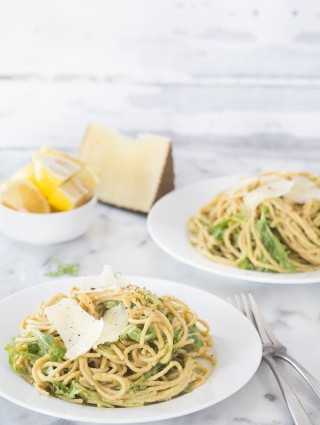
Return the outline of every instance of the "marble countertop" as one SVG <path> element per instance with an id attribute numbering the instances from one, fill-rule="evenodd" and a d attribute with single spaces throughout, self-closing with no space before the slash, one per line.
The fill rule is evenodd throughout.
<path id="1" fill-rule="evenodd" d="M 127 274 L 135 274 L 169 279 L 200 287 L 223 298 L 241 291 L 251 291 L 256 297 L 267 319 L 272 326 L 276 334 L 287 346 L 293 355 L 320 380 L 320 346 L 319 342 L 320 328 L 320 285 L 309 285 L 281 286 L 249 283 L 213 275 L 193 269 L 173 259 L 159 249 L 148 235 L 145 216 L 102 205 L 98 205 L 95 222 L 87 233 L 76 240 L 64 244 L 40 248 L 18 243 L 0 235 L 0 263 L 1 275 L 0 294 L 1 298 L 32 285 L 36 285 L 50 278 L 44 276 L 49 269 L 50 258 L 58 258 L 66 262 L 78 263 L 80 267 L 79 275 L 98 274 L 104 264 L 112 264 L 115 269 Z M 291 424 L 292 422 L 276 382 L 264 363 L 249 383 L 237 393 L 228 399 L 212 407 L 191 415 L 172 420 L 162 421 L 163 425 L 184 424 L 193 425 L 210 424 L 214 422 L 218 425 L 233 424 Z M 293 151 L 290 159 L 288 153 L 275 157 L 271 155 L 261 157 L 244 155 L 239 151 L 214 153 L 207 149 L 206 153 L 196 153 L 189 150 L 177 149 L 174 151 L 177 187 L 210 177 L 226 174 L 247 173 L 270 169 L 289 169 L 317 171 L 319 167 L 318 163 L 307 155 L 296 156 Z M 1 398 L 0 403 L 0 423 L 4 425 L 10 424 L 39 425 L 67 425 L 71 422 L 38 414 L 17 406 Z M 26 163 L 30 155 L 29 151 L 1 150 L 0 155 L 1 167 L 0 180 L 21 165 Z M 315 424 L 320 423 L 320 402 L 314 398 L 303 384 L 290 373 L 292 378 Z"/>
<path id="2" fill-rule="evenodd" d="M 168 135 L 173 140 L 177 187 L 215 176 L 254 173 L 264 170 L 305 170 L 319 174 L 320 62 L 319 2 L 315 0 L 260 1 L 256 0 L 197 1 L 191 0 L 164 0 L 156 2 L 145 0 L 88 0 L 44 2 L 39 0 L 1 2 L 0 25 L 0 181 L 30 160 L 30 150 L 44 143 L 52 147 L 77 151 L 89 120 L 95 121 L 133 136 L 140 132 L 150 132 Z M 81 275 L 98 273 L 106 262 L 124 273 L 166 278 L 202 288 L 223 298 L 241 291 L 252 291 L 276 333 L 295 357 L 320 379 L 320 306 L 320 285 L 273 286 L 243 282 L 208 274 L 179 263 L 160 250 L 148 235 L 145 216 L 99 204 L 95 222 L 85 236 L 71 242 L 45 248 L 34 247 L 15 242 L 0 234 L 0 298 L 44 281 L 52 258 L 79 264 Z M 180 424 L 257 425 L 292 423 L 276 382 L 268 369 L 263 364 L 252 380 L 240 391 L 229 399 L 201 412 L 162 423 L 166 425 Z M 0 424 L 66 425 L 71 423 L 31 412 L 0 398 Z M 315 424 L 320 424 L 320 405 L 297 380 L 297 385 Z"/>

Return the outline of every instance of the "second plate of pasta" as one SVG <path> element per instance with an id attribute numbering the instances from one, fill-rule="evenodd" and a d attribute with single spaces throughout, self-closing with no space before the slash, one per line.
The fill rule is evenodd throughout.
<path id="1" fill-rule="evenodd" d="M 281 284 L 320 283 L 319 228 L 317 220 L 320 216 L 318 209 L 320 203 L 318 199 L 310 202 L 308 195 L 317 198 L 320 193 L 318 177 L 303 173 L 267 173 L 262 175 L 246 177 L 232 176 L 209 179 L 174 191 L 159 200 L 148 215 L 148 231 L 156 243 L 168 254 L 189 265 L 209 272 L 232 277 L 236 279 L 266 283 Z M 274 200 L 270 195 L 270 190 L 274 196 Z"/>

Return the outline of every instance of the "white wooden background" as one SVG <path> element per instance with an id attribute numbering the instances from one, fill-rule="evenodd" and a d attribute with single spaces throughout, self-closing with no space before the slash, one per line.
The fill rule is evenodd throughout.
<path id="1" fill-rule="evenodd" d="M 316 155 L 320 144 L 320 0 L 53 0 L 0 0 L 0 148 L 35 148 L 44 143 L 61 148 L 76 149 L 79 145 L 86 126 L 90 120 L 100 122 L 131 134 L 141 131 L 152 131 L 171 135 L 178 148 L 185 145 L 211 147 L 224 151 L 240 145 L 249 151 L 264 150 L 277 150 Z"/>

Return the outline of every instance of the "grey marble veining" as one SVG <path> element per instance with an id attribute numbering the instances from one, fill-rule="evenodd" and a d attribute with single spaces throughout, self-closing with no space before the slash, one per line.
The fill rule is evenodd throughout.
<path id="1" fill-rule="evenodd" d="M 1 298 L 29 286 L 38 284 L 51 278 L 44 276 L 49 269 L 49 260 L 55 258 L 79 264 L 81 275 L 98 273 L 104 264 L 109 263 L 124 273 L 164 278 L 178 281 L 204 289 L 223 298 L 241 291 L 251 291 L 256 297 L 264 313 L 277 335 L 288 347 L 291 353 L 320 380 L 320 345 L 319 341 L 320 329 L 320 285 L 282 286 L 248 283 L 213 275 L 193 269 L 176 261 L 161 251 L 148 236 L 145 216 L 102 205 L 98 205 L 95 222 L 85 235 L 68 243 L 44 248 L 33 247 L 13 241 L 0 234 L 0 267 L 1 273 L 0 294 Z M 245 387 L 227 400 L 200 412 L 172 420 L 163 421 L 163 425 L 195 425 L 216 423 L 218 425 L 259 425 L 274 424 L 287 425 L 292 423 L 274 378 L 265 365 L 261 365 L 257 373 Z M 203 179 L 224 174 L 241 174 L 270 169 L 289 169 L 319 171 L 318 162 L 309 158 L 303 159 L 248 157 L 242 155 L 240 150 L 234 150 L 232 155 L 225 155 L 214 152 L 204 154 L 190 150 L 175 149 L 176 183 L 178 187 Z M 26 410 L 0 398 L 0 423 L 4 425 L 68 425 L 72 422 L 49 417 Z M 20 152 L 7 150 L 0 152 L 0 159 L 3 166 L 0 172 L 0 180 L 7 176 L 20 165 L 26 163 L 30 155 L 29 151 Z M 316 425 L 320 423 L 320 402 L 314 398 L 294 375 L 289 373 Z M 81 425 L 77 421 L 72 424 Z"/>

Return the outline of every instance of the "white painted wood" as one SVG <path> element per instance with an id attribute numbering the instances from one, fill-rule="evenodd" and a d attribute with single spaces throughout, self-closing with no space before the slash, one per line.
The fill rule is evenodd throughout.
<path id="1" fill-rule="evenodd" d="M 314 139 L 316 145 L 319 141 L 320 103 L 320 88 L 287 89 L 252 87 L 184 86 L 145 86 L 82 82 L 38 82 L 13 81 L 0 83 L 0 147 L 31 147 L 36 148 L 43 143 L 63 148 L 78 149 L 88 121 L 96 121 L 132 135 L 145 131 L 169 134 L 176 144 L 186 143 L 191 146 L 196 143 L 206 144 L 220 148 L 222 142 L 224 147 L 243 144 L 245 138 L 257 139 L 257 145 L 262 136 L 272 137 L 285 144 L 287 139 Z"/>
<path id="2" fill-rule="evenodd" d="M 82 0 L 27 0 L 0 0 L 0 147 L 37 147 L 42 143 L 73 150 L 79 146 L 85 127 L 90 120 L 104 123 L 130 134 L 147 131 L 169 134 L 177 145 L 193 146 L 197 143 L 218 149 L 247 144 L 262 149 L 271 139 L 284 146 L 289 143 L 300 146 L 304 143 L 314 146 L 319 142 L 320 102 L 320 4 L 318 0 L 240 0 Z"/>
<path id="3" fill-rule="evenodd" d="M 320 3 L 316 0 L 269 0 L 265 3 L 258 0 L 160 0 L 70 0 L 66 2 L 62 0 L 49 1 L 45 0 L 7 0 L 0 3 L 0 50 L 1 54 L 0 75 L 67 79 L 76 76 L 91 79 L 108 79 L 122 81 L 152 83 L 159 82 L 196 81 L 214 76 L 246 76 L 257 77 L 268 76 L 286 78 L 311 76 L 318 79 L 320 63 Z"/>

